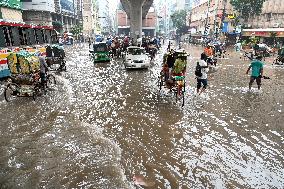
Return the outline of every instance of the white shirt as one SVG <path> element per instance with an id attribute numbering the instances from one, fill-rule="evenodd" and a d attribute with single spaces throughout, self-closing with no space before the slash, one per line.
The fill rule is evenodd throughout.
<path id="1" fill-rule="evenodd" d="M 200 77 L 197 78 L 199 79 L 207 79 L 207 73 L 209 70 L 209 68 L 201 68 L 201 70 L 202 76 Z M 203 60 L 199 60 L 199 64 L 201 67 L 206 66 L 208 66 L 206 62 Z"/>

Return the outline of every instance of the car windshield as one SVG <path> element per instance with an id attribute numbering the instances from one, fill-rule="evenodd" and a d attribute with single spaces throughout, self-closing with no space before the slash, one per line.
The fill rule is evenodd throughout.
<path id="1" fill-rule="evenodd" d="M 105 43 L 101 43 L 103 44 L 94 44 L 94 46 L 93 47 L 95 52 L 103 52 L 107 51 L 107 47 Z"/>
<path id="2" fill-rule="evenodd" d="M 129 48 L 128 51 L 129 54 L 136 55 L 141 55 L 143 52 L 143 50 L 138 48 Z"/>

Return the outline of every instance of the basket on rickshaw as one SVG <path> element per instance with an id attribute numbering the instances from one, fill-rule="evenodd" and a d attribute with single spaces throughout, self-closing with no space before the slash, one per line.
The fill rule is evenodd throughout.
<path id="1" fill-rule="evenodd" d="M 65 52 L 63 47 L 58 45 L 51 45 L 53 46 L 48 45 L 47 47 L 46 45 L 46 59 L 48 66 L 54 69 L 61 71 L 66 71 L 66 65 L 65 56 Z"/>

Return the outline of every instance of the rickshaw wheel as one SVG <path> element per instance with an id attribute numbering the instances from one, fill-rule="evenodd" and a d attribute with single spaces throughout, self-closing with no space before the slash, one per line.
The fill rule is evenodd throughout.
<path id="1" fill-rule="evenodd" d="M 159 89 L 161 91 L 163 84 L 163 77 L 161 75 L 158 77 L 159 83 L 158 82 Z"/>
<path id="2" fill-rule="evenodd" d="M 60 65 L 60 71 L 66 71 L 66 61 L 64 60 L 63 59 Z M 62 65 L 64 66 L 61 66 Z"/>
<path id="3" fill-rule="evenodd" d="M 14 99 L 16 98 L 18 92 L 17 91 L 18 87 L 19 88 L 17 84 L 11 83 L 9 84 L 8 84 L 4 91 L 4 97 L 7 102 L 9 102 Z"/>

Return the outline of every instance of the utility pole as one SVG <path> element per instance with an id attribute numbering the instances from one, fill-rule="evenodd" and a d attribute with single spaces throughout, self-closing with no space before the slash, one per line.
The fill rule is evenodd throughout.
<path id="1" fill-rule="evenodd" d="M 207 3 L 208 7 L 207 5 L 207 13 L 206 17 L 205 26 L 204 35 L 207 35 L 207 30 L 209 30 L 208 23 L 209 12 L 210 4 L 210 0 L 208 0 Z"/>
<path id="2" fill-rule="evenodd" d="M 220 29 L 223 31 L 225 16 L 226 18 L 226 10 L 227 0 L 223 0 L 224 6 L 223 8 L 222 17 Z"/>
<path id="3" fill-rule="evenodd" d="M 217 14 L 219 9 L 219 1 L 220 0 L 216 0 L 215 1 L 216 8 L 215 6 L 215 13 L 214 17 L 215 15 L 214 22 L 214 38 L 217 39 L 218 39 L 218 35 L 219 31 L 218 32 L 218 27 L 216 27 L 217 25 L 217 21 L 216 23 L 217 18 Z M 217 6 L 216 3 L 216 2 L 217 1 Z"/>

